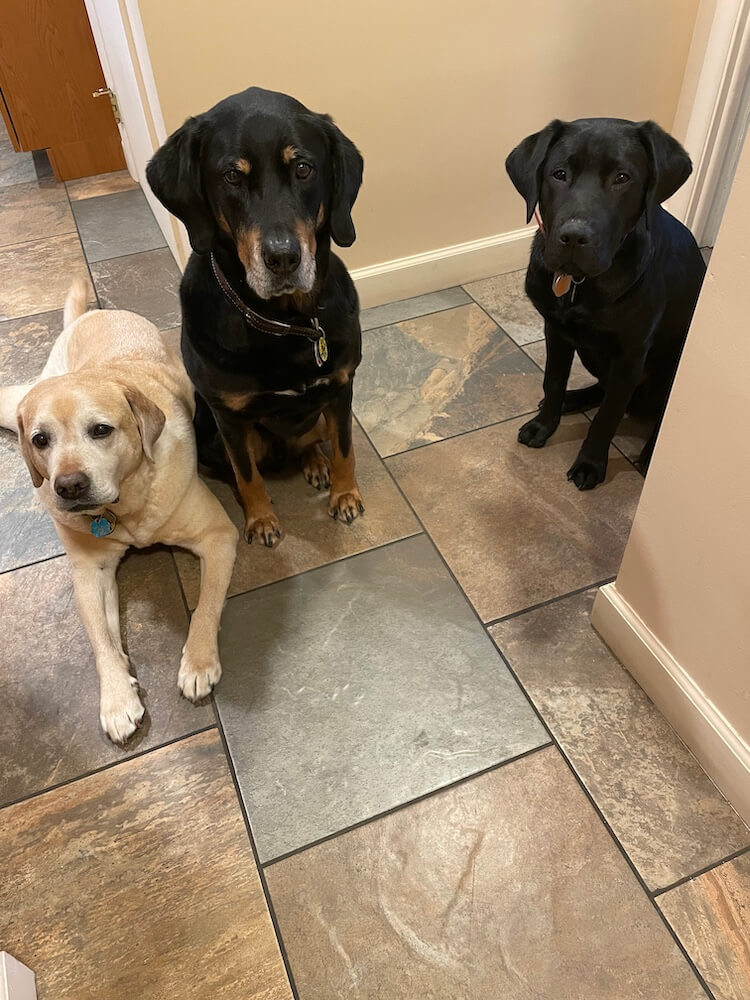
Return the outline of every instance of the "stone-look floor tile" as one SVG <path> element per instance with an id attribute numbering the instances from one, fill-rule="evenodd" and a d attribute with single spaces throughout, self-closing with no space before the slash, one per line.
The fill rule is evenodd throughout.
<path id="1" fill-rule="evenodd" d="M 0 748 L 0 802 L 7 802 L 86 773 L 101 766 L 212 724 L 214 719 L 210 706 L 195 707 L 178 694 L 177 675 L 187 628 L 187 618 L 170 553 L 162 549 L 129 555 L 119 572 L 122 637 L 144 694 L 147 715 L 145 725 L 124 751 L 110 743 L 99 727 L 98 683 L 93 654 L 76 609 L 68 560 L 64 557 L 0 575 L 0 605 L 3 609 Z"/>
<path id="2" fill-rule="evenodd" d="M 583 1000 L 706 1000 L 700 984 L 556 750 L 547 749 L 372 823 L 266 869 L 268 885 L 300 996 L 307 1000 L 411 998 L 422 1000 Z"/>
<path id="3" fill-rule="evenodd" d="M 36 172 L 32 153 L 16 152 L 7 134 L 5 123 L 0 116 L 0 188 L 21 183 L 36 181 Z"/>
<path id="4" fill-rule="evenodd" d="M 17 437 L 9 431 L 0 430 L 0 572 L 59 554 L 63 551 L 50 517 L 39 501 L 17 444 Z M 23 384 L 32 381 L 40 374 L 54 342 L 62 328 L 62 310 L 50 312 L 0 323 L 0 385 Z"/>
<path id="5" fill-rule="evenodd" d="M 91 263 L 155 249 L 166 246 L 165 240 L 143 193 L 139 188 L 108 195 L 75 201 L 72 206 L 87 260 Z"/>
<path id="6" fill-rule="evenodd" d="M 215 731 L 199 735 L 4 810 L 0 825 L 0 909 L 11 918 L 3 932 L 3 946 L 35 972 L 39 1000 L 165 1000 L 172 997 L 182 1000 L 291 1000 L 291 993 L 219 738 Z"/>
<path id="7" fill-rule="evenodd" d="M 613 656 L 591 626 L 590 619 L 595 590 L 565 599 L 494 626 L 489 630 L 645 881 L 654 890 L 664 887 L 750 844 L 750 832 L 724 799 L 691 754 L 647 696 Z"/>
<path id="8" fill-rule="evenodd" d="M 350 525 L 335 521 L 328 515 L 328 491 L 316 491 L 305 481 L 301 471 L 265 477 L 267 488 L 274 501 L 274 510 L 280 519 L 285 536 L 280 545 L 272 550 L 256 543 L 250 545 L 240 540 L 229 595 L 235 595 L 258 587 L 419 532 L 419 524 L 359 427 L 355 424 L 353 437 L 357 463 L 357 476 L 366 507 L 365 514 Z M 197 602 L 200 578 L 199 563 L 184 552 L 176 552 L 177 563 L 184 589 L 191 609 Z M 245 523 L 234 489 L 225 483 L 211 480 L 209 484 L 240 531 Z"/>
<path id="9" fill-rule="evenodd" d="M 363 331 L 400 322 L 443 310 L 471 303 L 471 297 L 459 286 L 362 310 L 360 315 L 361 327 Z"/>
<path id="10" fill-rule="evenodd" d="M 539 397 L 539 373 L 535 364 L 513 343 L 477 305 L 470 304 L 379 329 L 364 336 L 364 359 L 356 377 L 355 412 L 381 455 L 390 455 L 536 409 Z"/>
<path id="11" fill-rule="evenodd" d="M 220 642 L 224 675 L 216 693 L 219 711 L 261 859 L 267 861 L 543 743 L 549 738 L 428 540 L 423 536 L 403 541 L 230 600 L 225 610 Z"/>
<path id="12" fill-rule="evenodd" d="M 537 341 L 544 337 L 544 321 L 526 295 L 524 286 L 526 273 L 525 269 L 469 283 L 464 286 L 466 290 L 478 304 L 484 308 L 511 338 L 520 346 Z"/>
<path id="13" fill-rule="evenodd" d="M 66 187 L 71 201 L 76 201 L 140 188 L 138 184 L 125 169 L 109 173 L 94 175 L 65 182 Z"/>
<path id="14" fill-rule="evenodd" d="M 0 187 L 0 247 L 76 232 L 76 227 L 63 184 L 42 187 L 37 183 L 32 182 Z"/>
<path id="15" fill-rule="evenodd" d="M 88 271 L 77 234 L 70 234 L 37 240 L 0 249 L 0 274 L 4 275 L 0 287 L 0 320 L 11 319 L 62 308 L 68 289 L 75 278 L 82 277 L 90 287 Z M 93 290 L 89 293 L 90 301 L 94 301 Z"/>
<path id="16" fill-rule="evenodd" d="M 105 308 L 123 309 L 135 312 L 150 320 L 160 329 L 164 330 L 177 326 L 181 317 L 179 297 L 180 272 L 169 249 L 164 248 L 111 259 L 92 264 L 91 269 L 99 298 Z"/>
<path id="17" fill-rule="evenodd" d="M 750 855 L 745 854 L 659 897 L 657 902 L 708 985 L 716 1000 L 745 1000 L 750 994 Z"/>
<path id="18" fill-rule="evenodd" d="M 597 381 L 593 375 L 587 371 L 576 354 L 574 359 L 568 384 L 568 389 L 575 389 L 593 384 Z M 537 365 L 543 373 L 546 359 L 546 342 L 542 340 L 524 346 L 524 351 Z M 539 400 L 544 394 L 540 393 Z M 539 384 L 541 390 L 541 380 Z"/>
<path id="19" fill-rule="evenodd" d="M 508 422 L 389 459 L 388 464 L 415 510 L 453 570 L 482 619 L 489 621 L 616 575 L 643 481 L 627 460 L 611 448 L 606 482 L 592 491 L 580 492 L 566 478 L 590 424 L 584 415 L 567 416 L 543 449 L 530 449 L 517 443 L 517 432 L 524 419 Z"/>

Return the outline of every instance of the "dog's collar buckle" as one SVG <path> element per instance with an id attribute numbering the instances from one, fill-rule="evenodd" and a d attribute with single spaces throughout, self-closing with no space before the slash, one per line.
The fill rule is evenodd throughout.
<path id="1" fill-rule="evenodd" d="M 111 510 L 105 510 L 101 515 L 91 515 L 90 532 L 93 536 L 98 538 L 105 537 L 113 533 L 117 524 L 117 517 Z"/>

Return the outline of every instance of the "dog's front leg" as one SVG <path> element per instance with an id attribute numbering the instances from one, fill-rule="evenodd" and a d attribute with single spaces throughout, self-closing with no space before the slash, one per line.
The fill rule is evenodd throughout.
<path id="1" fill-rule="evenodd" d="M 198 701 L 210 694 L 222 675 L 218 649 L 218 633 L 221 616 L 235 561 L 238 533 L 220 503 L 203 482 L 196 479 L 180 507 L 178 514 L 169 526 L 165 541 L 186 548 L 200 558 L 201 584 L 198 602 L 192 616 L 178 675 L 178 685 L 183 695 L 191 701 Z"/>
<path id="2" fill-rule="evenodd" d="M 324 410 L 324 415 L 332 453 L 330 477 L 331 481 L 329 505 L 329 513 L 332 518 L 350 523 L 356 519 L 358 515 L 364 513 L 364 506 L 355 475 L 355 458 L 352 437 L 352 410 L 353 382 L 349 380 Z"/>
<path id="3" fill-rule="evenodd" d="M 257 466 L 260 456 L 255 457 L 259 444 L 257 432 L 245 421 L 234 419 L 222 412 L 213 412 L 232 465 L 245 516 L 244 538 L 249 544 L 254 540 L 262 541 L 267 547 L 274 547 L 282 537 L 281 525 L 272 508 L 272 504 Z"/>
<path id="4" fill-rule="evenodd" d="M 103 540 L 96 540 L 96 550 L 89 543 L 82 552 L 77 544 L 68 549 L 72 564 L 74 589 L 79 612 L 93 648 L 100 685 L 100 720 L 102 728 L 113 742 L 123 745 L 141 724 L 145 710 L 138 694 L 137 680 L 130 674 L 128 659 L 122 648 L 119 620 L 119 606 L 116 571 L 126 547 L 109 545 Z"/>
<path id="5" fill-rule="evenodd" d="M 634 391 L 642 379 L 644 368 L 644 357 L 618 359 L 613 362 L 602 403 L 592 422 L 585 440 L 574 463 L 568 471 L 568 479 L 573 481 L 579 490 L 590 490 L 606 478 L 609 447 Z"/>
<path id="6" fill-rule="evenodd" d="M 549 321 L 545 321 L 546 357 L 543 387 L 544 397 L 538 415 L 522 425 L 518 433 L 518 442 L 536 448 L 542 447 L 558 427 L 562 413 L 566 390 L 574 355 L 574 349 L 562 336 L 559 330 Z"/>

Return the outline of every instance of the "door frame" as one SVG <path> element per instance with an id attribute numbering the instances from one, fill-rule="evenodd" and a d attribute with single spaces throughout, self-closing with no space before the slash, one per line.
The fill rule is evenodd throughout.
<path id="1" fill-rule="evenodd" d="M 668 202 L 669 210 L 688 226 L 701 246 L 713 244 L 717 227 L 716 199 L 730 190 L 742 137 L 737 131 L 746 112 L 747 80 L 750 73 L 750 0 L 701 0 L 697 14 L 695 31 L 675 122 L 675 129 L 693 160 L 694 168 L 690 179 Z"/>

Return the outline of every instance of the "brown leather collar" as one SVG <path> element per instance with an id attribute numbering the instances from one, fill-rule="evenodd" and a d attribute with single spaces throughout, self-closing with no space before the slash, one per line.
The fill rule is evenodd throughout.
<path id="1" fill-rule="evenodd" d="M 213 253 L 209 257 L 215 278 L 225 295 L 244 317 L 246 322 L 261 332 L 276 336 L 284 336 L 290 334 L 303 336 L 315 344 L 326 336 L 316 316 L 311 319 L 311 327 L 304 327 L 267 318 L 262 316 L 246 305 L 231 285 L 221 269 Z"/>

